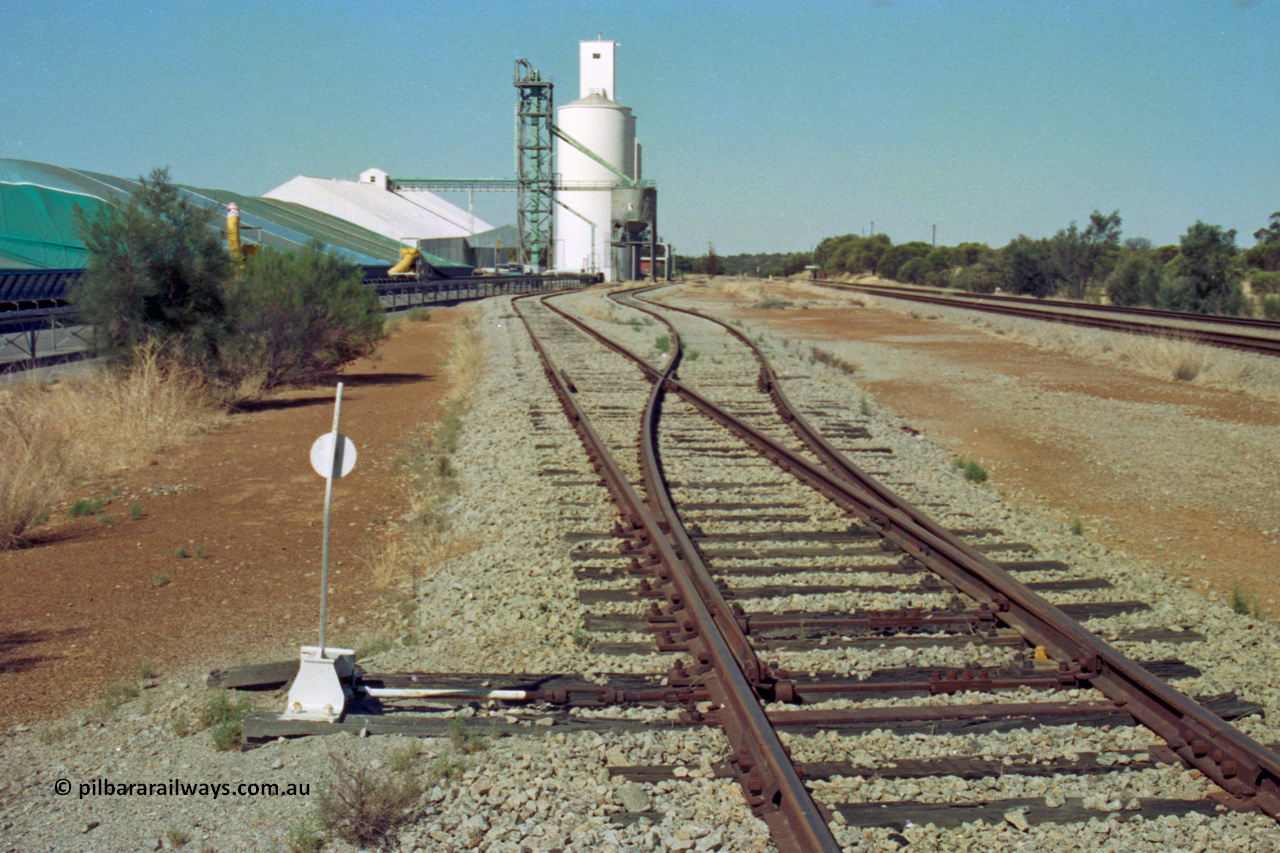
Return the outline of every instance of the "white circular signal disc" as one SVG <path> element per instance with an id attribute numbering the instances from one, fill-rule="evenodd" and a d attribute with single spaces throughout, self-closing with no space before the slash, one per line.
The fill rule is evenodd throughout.
<path id="1" fill-rule="evenodd" d="M 353 469 L 357 455 L 355 446 L 349 438 L 340 434 L 331 432 L 322 435 L 313 443 L 310 453 L 310 461 L 313 468 L 321 477 L 328 478 L 332 472 L 335 479 L 343 477 Z M 339 466 L 334 472 L 335 435 L 341 443 Z"/>

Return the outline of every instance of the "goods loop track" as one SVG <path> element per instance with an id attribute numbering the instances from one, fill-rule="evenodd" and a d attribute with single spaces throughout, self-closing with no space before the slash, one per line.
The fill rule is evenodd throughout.
<path id="1" fill-rule="evenodd" d="M 819 279 L 813 283 L 838 290 L 853 291 L 933 305 L 971 310 L 1020 318 L 1067 324 L 1138 335 L 1185 339 L 1198 343 L 1270 356 L 1280 356 L 1280 321 L 1106 305 L 995 294 L 963 294 L 958 292 L 924 288 L 857 283 L 851 284 Z"/>
<path id="2" fill-rule="evenodd" d="M 659 649 L 686 653 L 667 672 L 667 687 L 685 689 L 686 719 L 720 725 L 730 742 L 726 771 L 736 777 L 752 810 L 766 820 L 781 850 L 839 850 L 828 824 L 834 812 L 857 811 L 817 805 L 801 777 L 801 768 L 814 778 L 814 763 L 793 764 L 778 729 L 804 725 L 832 731 L 897 721 L 936 726 L 947 720 L 1113 720 L 1130 717 L 1157 734 L 1168 746 L 1148 751 L 1157 758 L 1196 769 L 1222 789 L 1218 799 L 1228 807 L 1280 816 L 1280 759 L 1206 707 L 1170 687 L 1149 671 L 1157 667 L 1132 661 L 1012 575 L 1017 564 L 1001 564 L 901 499 L 845 457 L 791 404 L 763 353 L 741 333 L 712 317 L 651 302 L 644 290 L 613 294 L 616 304 L 662 323 L 668 331 L 669 357 L 638 355 L 557 303 L 557 295 L 513 299 L 563 409 L 575 428 L 622 518 L 614 533 L 622 539 L 631 574 L 642 577 L 638 597 L 653 599 L 641 625 L 655 635 Z M 859 612 L 748 614 L 741 605 L 752 590 L 726 588 L 720 566 L 713 572 L 703 557 L 736 553 L 712 550 L 716 540 L 684 521 L 665 466 L 672 446 L 695 447 L 703 432 L 666 436 L 664 424 L 673 418 L 683 426 L 695 419 L 731 434 L 798 484 L 815 491 L 855 523 L 839 539 L 874 542 L 897 562 L 876 571 L 924 575 L 920 588 L 930 596 L 960 594 L 972 603 Z M 921 634 L 955 630 L 978 642 L 1000 639 L 1008 629 L 1024 639 L 1013 641 L 1037 653 L 1010 667 L 940 669 L 925 676 L 904 674 L 878 684 L 838 677 L 799 679 L 759 655 L 774 642 L 803 641 L 802 634 Z M 706 383 L 698 389 L 677 375 L 685 354 L 677 324 L 707 338 L 709 325 L 736 350 L 756 359 L 757 388 L 772 405 L 772 416 L 755 402 L 712 400 L 745 383 Z M 601 434 L 594 421 L 626 421 L 629 409 L 603 377 L 611 374 L 595 356 L 568 364 L 559 347 L 572 337 L 581 354 L 584 339 L 632 363 L 650 387 L 637 421 L 638 449 Z M 906 706 L 844 705 L 791 711 L 774 709 L 777 704 L 812 704 L 858 696 L 943 695 L 1013 689 L 1099 691 L 1099 701 L 1052 701 Z M 1183 813 L 1204 807 L 1193 802 L 1165 800 L 1146 804 L 1158 813 Z M 752 537 L 738 531 L 724 538 L 743 543 Z M 777 592 L 763 589 L 758 597 L 777 601 Z"/>

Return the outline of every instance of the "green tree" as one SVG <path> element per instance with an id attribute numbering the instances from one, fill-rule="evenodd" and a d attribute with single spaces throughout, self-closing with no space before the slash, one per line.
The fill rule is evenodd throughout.
<path id="1" fill-rule="evenodd" d="M 912 241 L 907 243 L 890 246 L 882 254 L 877 265 L 876 275 L 889 279 L 896 279 L 903 264 L 914 258 L 924 258 L 933 250 L 931 245 L 921 241 Z"/>
<path id="2" fill-rule="evenodd" d="M 1264 244 L 1280 244 L 1280 210 L 1271 214 L 1269 225 L 1259 230 L 1254 233 L 1255 240 Z"/>
<path id="3" fill-rule="evenodd" d="M 1120 262 L 1106 280 L 1105 285 L 1108 296 L 1112 304 L 1125 307 L 1142 305 L 1155 306 L 1161 278 L 1161 266 L 1148 252 L 1131 252 Z"/>
<path id="4" fill-rule="evenodd" d="M 371 354 L 383 336 L 383 310 L 373 289 L 363 284 L 363 270 L 326 249 L 319 241 L 312 241 L 295 253 L 265 248 L 247 261 L 242 278 L 235 281 L 227 294 L 234 337 L 227 347 L 226 367 L 235 374 L 260 373 L 266 386 L 314 381 L 357 358 Z"/>
<path id="5" fill-rule="evenodd" d="M 1235 242 L 1236 231 L 1198 221 L 1180 238 L 1180 254 L 1169 265 L 1158 296 L 1159 307 L 1201 313 L 1237 315 L 1244 311 L 1245 305 L 1238 266 L 1235 262 L 1238 252 Z"/>
<path id="6" fill-rule="evenodd" d="M 991 248 L 984 243 L 972 242 L 965 242 L 959 244 L 952 249 L 952 266 L 968 267 L 981 261 L 983 257 L 991 253 Z"/>
<path id="7" fill-rule="evenodd" d="M 1055 292 L 1054 279 L 1052 273 L 1052 245 L 1049 241 L 1032 239 L 1024 235 L 1019 235 L 1003 251 L 1009 289 L 1012 293 L 1031 295 L 1041 299 L 1050 296 Z"/>
<path id="8" fill-rule="evenodd" d="M 225 334 L 223 290 L 233 271 L 227 246 L 213 226 L 217 212 L 193 204 L 169 178 L 168 169 L 161 168 L 138 180 L 140 185 L 124 206 L 102 206 L 94 216 L 79 211 L 77 225 L 90 255 L 85 271 L 70 297 L 94 329 L 95 349 L 100 353 L 122 358 L 148 339 L 155 339 L 193 361 L 212 361 Z"/>
<path id="9" fill-rule="evenodd" d="M 813 254 L 813 263 L 821 267 L 823 271 L 829 274 L 838 272 L 842 269 L 837 260 L 842 253 L 846 246 L 859 239 L 855 234 L 845 234 L 847 235 L 829 237 L 822 240 L 815 248 Z"/>
<path id="10" fill-rule="evenodd" d="M 1009 282 L 1006 268 L 998 252 L 989 250 L 974 263 L 964 268 L 954 279 L 952 283 L 956 289 L 974 293 L 991 293 L 1009 288 Z"/>
<path id="11" fill-rule="evenodd" d="M 1272 213 L 1270 224 L 1254 233 L 1257 244 L 1244 252 L 1244 259 L 1246 266 L 1252 270 L 1258 270 L 1266 272 L 1275 272 L 1280 271 L 1280 212 Z"/>
<path id="12" fill-rule="evenodd" d="M 1050 278 L 1062 282 L 1067 295 L 1073 298 L 1084 298 L 1089 281 L 1106 275 L 1114 264 L 1120 245 L 1121 219 L 1118 210 L 1105 216 L 1095 209 L 1090 216 L 1090 224 L 1081 232 L 1073 221 L 1068 228 L 1059 231 L 1050 241 Z"/>
<path id="13" fill-rule="evenodd" d="M 866 273 L 873 275 L 878 274 L 881 259 L 892 244 L 888 236 L 884 234 L 876 234 L 869 237 L 855 237 L 844 246 L 839 258 L 840 267 L 847 272 L 854 274 Z"/>

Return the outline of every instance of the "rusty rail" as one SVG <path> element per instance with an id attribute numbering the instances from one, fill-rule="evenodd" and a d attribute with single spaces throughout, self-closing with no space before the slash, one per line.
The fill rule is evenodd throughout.
<path id="1" fill-rule="evenodd" d="M 1042 321 L 1087 327 L 1138 335 L 1183 338 L 1199 343 L 1265 355 L 1280 356 L 1280 338 L 1190 328 L 1153 322 L 1159 319 L 1250 328 L 1280 332 L 1280 324 L 1275 321 L 1112 306 L 1098 306 L 1055 300 L 1034 300 L 1010 295 L 979 295 L 968 297 L 921 289 L 836 282 L 818 279 L 814 284 L 839 290 L 849 290 L 892 298 Z M 1099 314 L 1115 314 L 1122 317 L 1151 319 L 1119 319 Z"/>
<path id="2" fill-rule="evenodd" d="M 642 546 L 644 556 L 672 586 L 666 598 L 695 661 L 695 673 L 717 707 L 716 717 L 732 748 L 728 761 L 753 813 L 765 820 L 778 847 L 784 851 L 837 851 L 841 849 L 787 754 L 736 654 L 743 653 L 736 639 L 732 645 L 720 631 L 736 621 L 721 599 L 711 612 L 686 558 L 692 551 L 677 553 L 689 540 L 669 542 L 663 528 L 679 527 L 679 517 L 656 518 L 631 486 L 577 402 L 572 385 L 554 363 L 518 303 L 528 296 L 512 300 L 542 360 L 545 372 L 569 418 L 584 443 L 593 464 L 618 505 L 629 532 Z M 645 412 L 648 437 L 666 380 L 679 359 L 675 358 L 658 377 Z M 646 477 L 656 472 L 648 460 Z"/>
<path id="3" fill-rule="evenodd" d="M 1032 644 L 1045 647 L 1080 682 L 1095 687 L 1165 741 L 1183 765 L 1196 768 L 1227 792 L 1226 805 L 1241 810 L 1258 810 L 1280 820 L 1280 757 L 1207 709 L 1159 680 L 946 530 L 872 478 L 832 447 L 788 400 L 763 354 L 749 339 L 720 320 L 693 310 L 662 306 L 694 315 L 724 327 L 754 351 L 761 362 L 761 385 L 800 438 L 824 463 L 819 467 L 724 412 L 690 388 L 671 378 L 665 384 L 687 401 L 745 438 L 756 450 L 830 498 L 877 531 L 909 557 L 935 572 L 972 598 L 997 609 L 997 620 L 1022 634 Z"/>

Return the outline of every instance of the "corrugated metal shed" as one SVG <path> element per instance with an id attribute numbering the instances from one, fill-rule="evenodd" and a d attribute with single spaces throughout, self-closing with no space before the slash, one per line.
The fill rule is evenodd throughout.
<path id="1" fill-rule="evenodd" d="M 373 180 L 352 181 L 299 176 L 265 194 L 266 198 L 296 203 L 354 223 L 382 235 L 411 245 L 423 240 L 469 236 L 492 229 L 491 225 L 427 191 L 398 194 L 387 189 L 386 173 L 371 169 L 363 175 Z"/>

